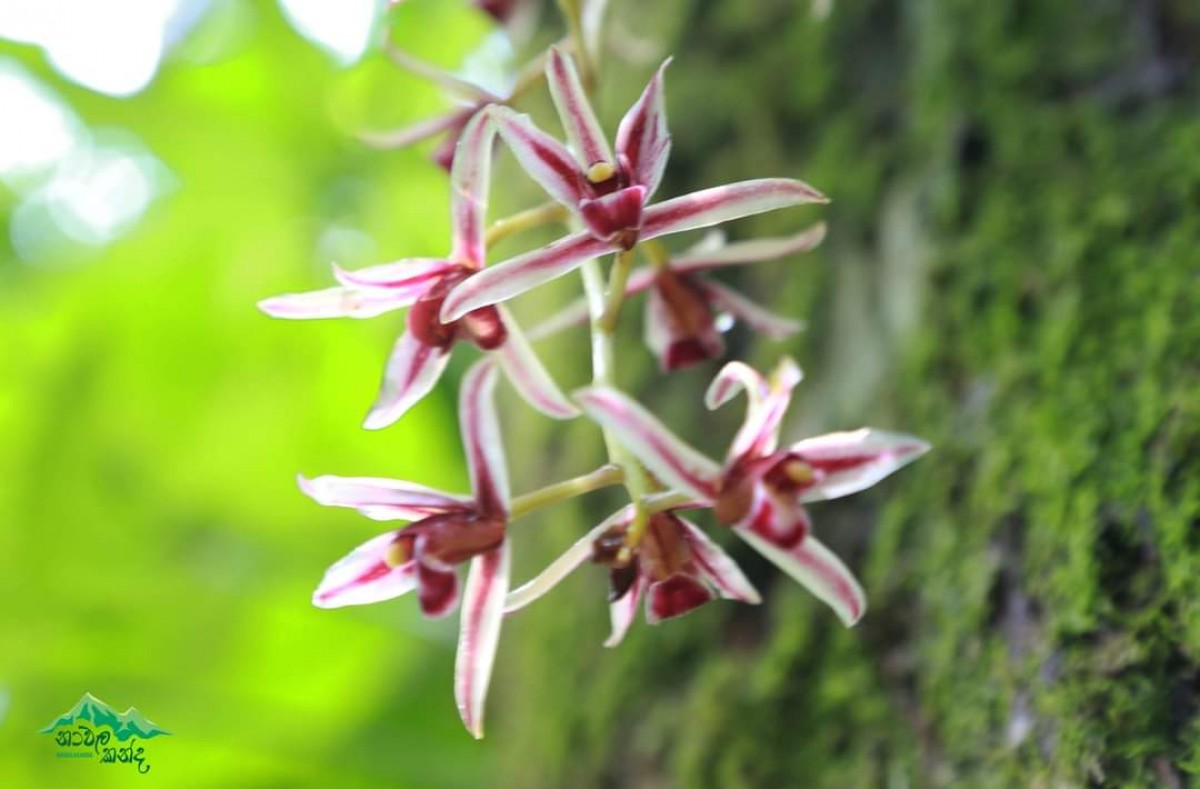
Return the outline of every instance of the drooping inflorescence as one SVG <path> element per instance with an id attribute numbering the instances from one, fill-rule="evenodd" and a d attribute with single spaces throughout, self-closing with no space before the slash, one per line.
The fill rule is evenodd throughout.
<path id="1" fill-rule="evenodd" d="M 644 336 L 663 373 L 724 356 L 721 333 L 735 320 L 774 340 L 798 331 L 801 322 L 775 314 L 707 275 L 714 269 L 772 260 L 813 249 L 825 236 L 823 222 L 788 237 L 725 243 L 719 235 L 677 254 L 656 239 L 790 206 L 828 202 L 820 192 L 800 180 L 777 178 L 743 181 L 655 201 L 670 152 L 663 63 L 621 121 L 611 147 L 584 89 L 597 77 L 596 29 L 604 0 L 560 3 L 572 31 L 569 49 L 553 46 L 538 61 L 567 137 L 562 143 L 509 105 L 537 82 L 530 77 L 503 99 L 393 50 L 395 61 L 466 97 L 464 107 L 392 136 L 389 142 L 406 145 L 441 132 L 448 135 L 436 158 L 450 169 L 452 239 L 446 257 L 407 258 L 357 271 L 333 270 L 337 286 L 260 301 L 261 310 L 277 318 L 367 318 L 407 307 L 407 329 L 395 343 L 364 426 L 375 430 L 391 424 L 434 388 L 456 346 L 466 342 L 484 353 L 462 379 L 458 412 L 472 492 L 465 497 L 398 480 L 325 476 L 300 480 L 300 488 L 320 504 L 354 508 L 370 519 L 404 524 L 366 542 L 329 568 L 313 596 L 314 605 L 328 608 L 382 601 L 416 590 L 423 614 L 442 617 L 462 602 L 455 694 L 463 722 L 475 737 L 482 737 L 484 704 L 503 617 L 533 602 L 578 566 L 590 561 L 608 568 L 612 627 L 608 647 L 621 641 L 643 600 L 649 622 L 679 616 L 717 597 L 758 604 L 759 594 L 730 557 L 687 515 L 705 511 L 827 604 L 848 627 L 862 618 L 866 605 L 863 590 L 845 565 L 816 538 L 804 505 L 861 491 L 923 454 L 929 445 L 911 436 L 869 429 L 827 434 L 781 447 L 778 434 L 801 371 L 786 357 L 768 377 L 736 360 L 720 368 L 703 400 L 713 410 L 743 392 L 748 402 L 744 422 L 719 463 L 691 447 L 616 384 L 614 334 L 625 299 L 645 291 Z M 589 418 L 603 431 L 611 461 L 598 470 L 512 498 L 493 393 L 499 369 L 529 404 L 553 419 Z M 625 484 L 631 503 L 586 533 L 546 570 L 519 588 L 509 589 L 509 523 L 534 509 L 613 484 Z M 586 294 L 530 333 L 535 338 L 571 325 L 591 323 L 594 367 L 592 383 L 568 396 L 552 378 L 503 302 L 580 269 Z M 487 207 L 498 138 L 551 201 L 487 227 Z M 550 222 L 563 224 L 565 235 L 546 246 L 488 265 L 487 240 Z M 476 4 L 502 20 L 518 3 Z M 459 566 L 469 564 L 465 588 L 459 592 Z M 598 259 L 612 255 L 607 277 Z"/>

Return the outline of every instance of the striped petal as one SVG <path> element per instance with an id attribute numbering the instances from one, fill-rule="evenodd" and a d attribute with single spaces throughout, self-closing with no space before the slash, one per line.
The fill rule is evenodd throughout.
<path id="1" fill-rule="evenodd" d="M 669 155 L 671 144 L 664 103 L 663 79 L 665 70 L 671 61 L 669 57 L 660 67 L 645 89 L 638 101 L 632 106 L 620 123 L 616 141 L 617 150 L 624 157 L 632 171 L 632 181 L 645 187 L 647 200 L 655 192 L 661 181 Z"/>
<path id="2" fill-rule="evenodd" d="M 713 500 L 717 494 L 721 472 L 716 463 L 701 454 L 677 437 L 655 417 L 626 395 L 609 387 L 598 386 L 583 389 L 575 392 L 575 399 L 589 416 L 609 431 L 661 480 L 682 491 L 706 500 Z"/>
<path id="3" fill-rule="evenodd" d="M 749 403 L 748 408 L 752 409 L 760 407 L 762 401 L 769 392 L 769 387 L 765 378 L 755 369 L 740 361 L 732 361 L 725 364 L 715 377 L 706 391 L 704 401 L 708 410 L 715 410 L 731 400 L 740 392 L 746 392 Z"/>
<path id="4" fill-rule="evenodd" d="M 388 558 L 399 532 L 388 532 L 372 539 L 356 548 L 348 555 L 331 566 L 324 575 L 313 596 L 313 604 L 318 607 L 329 608 L 373 603 L 397 597 L 414 589 L 417 583 L 415 562 L 411 561 L 395 566 L 389 565 Z"/>
<path id="5" fill-rule="evenodd" d="M 486 114 L 479 111 L 468 122 L 459 137 L 453 160 L 451 175 L 451 192 L 452 260 L 476 268 L 482 267 L 487 260 L 484 239 L 493 143 L 495 131 Z"/>
<path id="6" fill-rule="evenodd" d="M 715 307 L 728 313 L 756 332 L 774 340 L 782 340 L 804 329 L 805 322 L 776 314 L 758 304 L 739 292 L 718 282 L 697 278 Z"/>
<path id="7" fill-rule="evenodd" d="M 614 157 L 585 92 L 573 61 L 556 47 L 551 47 L 546 66 L 546 76 L 552 99 L 571 145 L 577 156 L 578 170 L 584 170 L 596 163 L 614 164 Z"/>
<path id="8" fill-rule="evenodd" d="M 680 272 L 702 271 L 723 267 L 751 264 L 777 259 L 811 250 L 820 244 L 825 237 L 827 228 L 823 221 L 790 237 L 758 239 L 719 245 L 705 249 L 695 249 L 672 258 L 671 267 Z"/>
<path id="9" fill-rule="evenodd" d="M 723 356 L 725 346 L 710 306 L 707 291 L 698 283 L 682 280 L 668 270 L 664 270 L 647 296 L 644 317 L 644 341 L 658 359 L 660 370 L 670 372 Z"/>
<path id="10" fill-rule="evenodd" d="M 358 139 L 366 145 L 380 149 L 393 149 L 406 147 L 444 132 L 462 126 L 470 115 L 470 111 L 456 111 L 425 119 L 391 130 L 365 130 L 357 133 Z"/>
<path id="11" fill-rule="evenodd" d="M 785 207 L 809 203 L 826 203 L 829 199 L 807 184 L 793 179 L 760 179 L 729 184 L 695 192 L 648 207 L 645 212 L 641 239 L 649 239 L 665 235 L 709 226 L 723 222 Z"/>
<path id="12" fill-rule="evenodd" d="M 257 305 L 260 310 L 271 317 L 287 319 L 370 318 L 411 305 L 417 297 L 407 292 L 360 288 L 349 288 L 339 286 L 316 291 L 282 295 L 261 300 Z"/>
<path id="13" fill-rule="evenodd" d="M 389 59 L 397 65 L 415 75 L 436 84 L 452 95 L 475 102 L 484 103 L 501 101 L 501 98 L 477 85 L 459 78 L 445 69 L 422 60 L 390 43 L 385 46 L 385 52 Z"/>
<path id="14" fill-rule="evenodd" d="M 501 308 L 500 314 L 506 330 L 506 340 L 495 352 L 501 366 L 509 380 L 521 396 L 537 410 L 554 419 L 570 419 L 578 416 L 579 412 L 553 380 L 514 319 L 506 309 Z"/>
<path id="15" fill-rule="evenodd" d="M 756 605 L 762 601 L 758 592 L 745 576 L 735 562 L 725 552 L 721 547 L 711 540 L 695 525 L 683 518 L 679 518 L 682 527 L 682 535 L 692 553 L 692 557 L 705 579 L 715 587 L 722 597 Z"/>
<path id="16" fill-rule="evenodd" d="M 734 367 L 732 362 L 722 373 L 729 369 L 729 375 L 746 387 L 749 399 L 745 420 L 732 442 L 727 458 L 729 462 L 753 456 L 760 457 L 774 451 L 778 443 L 778 431 L 783 418 L 790 404 L 792 390 L 802 379 L 801 371 L 790 358 L 784 357 L 777 365 L 769 380 L 763 379 L 757 372 L 746 366 Z M 715 380 L 706 399 L 717 399 L 713 391 L 719 386 Z M 719 374 L 717 381 L 723 377 Z"/>
<path id="17" fill-rule="evenodd" d="M 610 612 L 611 630 L 610 635 L 602 645 L 607 648 L 614 648 L 620 644 L 636 616 L 638 606 L 647 583 L 640 574 L 625 594 L 618 599 L 610 603 Z"/>
<path id="18" fill-rule="evenodd" d="M 578 540 L 534 578 L 508 594 L 505 603 L 505 613 L 510 614 L 528 605 L 546 594 L 568 575 L 591 558 L 593 554 L 593 544 L 596 538 L 612 527 L 630 522 L 632 515 L 632 506 L 627 506 L 609 517 Z"/>
<path id="19" fill-rule="evenodd" d="M 475 309 L 510 299 L 535 287 L 569 273 L 588 261 L 612 250 L 611 244 L 595 239 L 590 233 L 582 232 L 567 236 L 545 247 L 488 267 L 466 279 L 448 294 L 441 311 L 441 321 L 450 322 Z"/>
<path id="20" fill-rule="evenodd" d="M 583 190 L 581 180 L 583 176 L 579 165 L 564 145 L 536 127 L 527 115 L 521 115 L 504 106 L 494 105 L 486 110 L 495 124 L 498 132 L 525 171 L 546 190 L 551 197 L 570 209 L 575 210 L 580 200 L 587 196 Z"/>
<path id="21" fill-rule="evenodd" d="M 310 479 L 298 476 L 298 485 L 303 492 L 320 504 L 371 511 L 375 520 L 417 520 L 432 515 L 472 509 L 473 503 L 471 499 L 446 493 L 411 482 L 380 478 L 326 476 Z"/>
<path id="22" fill-rule="evenodd" d="M 495 515 L 507 513 L 510 495 L 506 460 L 494 402 L 494 389 L 496 380 L 495 367 L 490 361 L 485 360 L 472 366 L 464 377 L 460 388 L 459 415 L 463 441 L 472 488 L 480 513 Z"/>
<path id="23" fill-rule="evenodd" d="M 816 483 L 802 494 L 802 501 L 815 501 L 839 498 L 868 488 L 892 473 L 918 458 L 930 449 L 929 444 L 912 436 L 864 428 L 854 431 L 833 433 L 804 440 L 792 445 L 790 450 L 811 466 L 817 478 Z"/>
<path id="24" fill-rule="evenodd" d="M 377 265 L 353 271 L 345 270 L 334 264 L 333 273 L 340 284 L 347 288 L 372 289 L 387 289 L 397 296 L 414 301 L 421 296 L 444 274 L 457 266 L 445 259 L 433 258 L 411 258 Z"/>
<path id="25" fill-rule="evenodd" d="M 808 589 L 813 594 L 831 607 L 846 626 L 853 626 L 866 610 L 865 594 L 849 569 L 827 548 L 810 534 L 802 539 L 785 546 L 777 543 L 747 528 L 737 527 L 735 532 L 766 558 Z"/>
<path id="26" fill-rule="evenodd" d="M 482 738 L 486 696 L 496 655 L 509 580 L 510 550 L 506 540 L 499 547 L 472 559 L 464 594 L 460 625 L 460 632 L 455 669 L 455 695 L 459 712 L 465 726 L 476 739 Z"/>
<path id="27" fill-rule="evenodd" d="M 410 408 L 432 390 L 444 370 L 449 359 L 449 349 L 423 344 L 416 339 L 413 332 L 409 329 L 396 342 L 387 363 L 380 392 L 364 422 L 364 428 L 371 430 L 381 429 L 395 422 Z"/>

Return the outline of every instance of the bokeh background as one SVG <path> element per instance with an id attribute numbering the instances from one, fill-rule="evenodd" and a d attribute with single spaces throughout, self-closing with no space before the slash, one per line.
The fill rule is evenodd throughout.
<path id="1" fill-rule="evenodd" d="M 791 352 L 808 372 L 787 437 L 873 424 L 932 440 L 936 452 L 867 494 L 813 508 L 817 529 L 862 576 L 872 608 L 853 632 L 743 547 L 730 547 L 768 601 L 758 608 L 718 604 L 658 628 L 636 627 L 620 650 L 606 651 L 603 573 L 584 572 L 506 624 L 483 743 L 462 731 L 450 694 L 456 622 L 421 620 L 411 600 L 330 612 L 307 603 L 324 567 L 378 528 L 350 512 L 321 509 L 296 491 L 294 473 L 397 476 L 451 489 L 465 487 L 453 403 L 461 356 L 446 382 L 398 425 L 376 434 L 358 429 L 401 318 L 287 324 L 256 312 L 259 297 L 330 285 L 329 260 L 351 267 L 446 250 L 446 181 L 422 148 L 381 153 L 356 141 L 358 131 L 394 127 L 447 109 L 444 95 L 397 69 L 378 52 L 383 33 L 427 60 L 492 80 L 563 32 L 549 7 L 514 43 L 466 1 L 411 0 L 388 12 L 373 2 L 171 0 L 93 4 L 66 1 L 0 4 L 0 612 L 0 786 L 987 786 L 1189 786 L 1200 767 L 1200 230 L 1199 10 L 1188 0 L 1066 0 L 1062 2 L 613 0 L 598 107 L 610 129 L 664 55 L 674 52 L 666 96 L 675 142 L 664 194 L 755 176 L 802 176 L 835 198 L 829 208 L 782 212 L 729 226 L 732 237 L 789 232 L 824 217 L 831 236 L 817 253 L 743 273 L 737 283 L 781 311 L 807 318 L 809 332 L 782 347 L 733 331 L 730 353 L 764 366 Z M 151 774 L 57 760 L 42 728 L 88 691 L 121 709 L 132 704 L 175 735 L 151 741 Z M 739 415 L 703 411 L 698 393 L 716 365 L 661 379 L 640 343 L 634 310 L 621 350 L 621 381 L 700 445 L 717 453 Z M 586 425 L 547 424 L 501 392 L 518 491 L 599 463 L 600 445 Z M 514 526 L 522 579 L 620 501 L 607 492 Z M 569 387 L 587 379 L 585 338 L 569 334 L 544 345 L 551 370 Z M 527 179 L 502 158 L 494 196 L 497 215 L 538 200 Z M 530 319 L 575 292 L 570 281 L 517 305 Z M 536 234 L 501 246 L 498 257 L 544 239 Z M 550 124 L 544 96 L 523 105 Z"/>

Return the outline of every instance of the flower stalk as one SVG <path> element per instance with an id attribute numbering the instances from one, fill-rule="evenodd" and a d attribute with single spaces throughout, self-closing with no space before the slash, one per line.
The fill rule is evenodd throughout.
<path id="1" fill-rule="evenodd" d="M 574 498 L 590 492 L 623 482 L 625 474 L 621 467 L 610 464 L 601 467 L 592 472 L 541 488 L 514 498 L 511 503 L 510 512 L 510 521 L 529 514 L 538 509 Z"/>
<path id="2" fill-rule="evenodd" d="M 495 221 L 487 229 L 485 236 L 485 244 L 491 245 L 516 234 L 545 225 L 564 221 L 568 215 L 566 209 L 554 202 L 548 202 L 538 206 L 534 207 Z"/>

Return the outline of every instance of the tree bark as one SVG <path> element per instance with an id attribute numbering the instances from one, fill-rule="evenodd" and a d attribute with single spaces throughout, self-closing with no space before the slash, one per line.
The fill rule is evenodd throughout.
<path id="1" fill-rule="evenodd" d="M 817 532 L 860 573 L 871 605 L 862 624 L 848 632 L 806 592 L 712 526 L 765 596 L 759 608 L 719 602 L 654 628 L 638 623 L 619 650 L 600 649 L 607 628 L 604 573 L 591 567 L 506 624 L 493 726 L 504 786 L 928 786 L 1187 785 L 1200 766 L 1200 230 L 1199 6 L 1187 0 L 834 1 L 824 19 L 797 1 L 678 0 L 617 5 L 614 24 L 668 41 L 677 58 L 667 77 L 674 150 L 663 195 L 742 178 L 781 175 L 805 178 L 834 198 L 831 207 L 771 215 L 730 228 L 738 236 L 784 233 L 824 217 L 832 229 L 822 251 L 748 272 L 738 283 L 778 310 L 807 318 L 810 331 L 788 347 L 734 333 L 729 352 L 763 367 L 791 352 L 807 372 L 785 439 L 866 424 L 909 432 L 934 442 L 933 453 L 870 492 L 810 508 Z M 622 343 L 620 379 L 674 426 L 716 455 L 737 424 L 739 405 L 710 416 L 699 400 L 716 365 L 664 379 L 657 374 L 632 325 Z M 546 560 L 621 502 L 616 494 L 552 513 L 516 536 Z M 600 459 L 587 425 L 533 427 L 522 426 L 522 444 L 552 447 L 540 468 L 585 466 Z M 586 371 L 582 337 L 551 347 Z"/>

